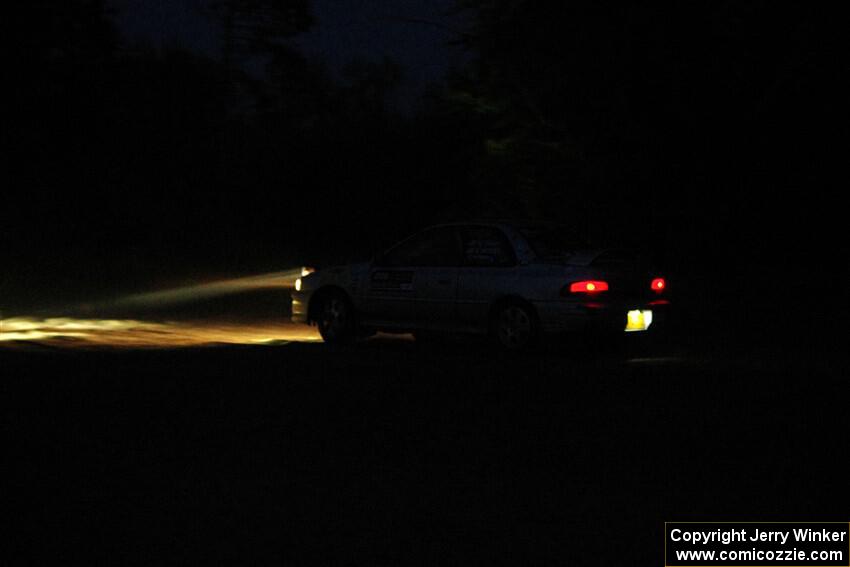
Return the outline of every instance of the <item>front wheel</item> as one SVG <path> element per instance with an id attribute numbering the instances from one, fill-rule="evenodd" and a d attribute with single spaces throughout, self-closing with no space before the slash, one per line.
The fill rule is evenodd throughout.
<path id="1" fill-rule="evenodd" d="M 353 308 L 347 297 L 339 291 L 329 291 L 320 298 L 317 310 L 317 324 L 319 332 L 325 342 L 331 344 L 339 344 L 351 342 L 355 338 L 356 331 Z"/>
<path id="2" fill-rule="evenodd" d="M 504 304 L 497 308 L 494 315 L 492 332 L 499 345 L 505 350 L 514 351 L 520 351 L 530 347 L 535 343 L 538 335 L 537 321 L 531 308 L 519 302 L 513 302 Z"/>

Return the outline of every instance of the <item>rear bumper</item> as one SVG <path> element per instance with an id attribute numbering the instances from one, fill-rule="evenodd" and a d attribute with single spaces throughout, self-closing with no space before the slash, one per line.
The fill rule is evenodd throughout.
<path id="1" fill-rule="evenodd" d="M 670 301 L 660 299 L 631 301 L 627 300 L 606 302 L 594 301 L 558 301 L 538 302 L 534 304 L 541 324 L 541 330 L 546 333 L 583 332 L 611 334 L 621 334 L 625 332 L 628 312 L 632 310 L 652 310 L 652 322 L 647 331 L 654 332 L 664 328 L 669 315 Z"/>

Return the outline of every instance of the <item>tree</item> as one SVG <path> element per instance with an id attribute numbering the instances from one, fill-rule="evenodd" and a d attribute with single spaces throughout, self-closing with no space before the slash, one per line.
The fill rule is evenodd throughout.
<path id="1" fill-rule="evenodd" d="M 765 115 L 766 101 L 777 97 L 776 83 L 789 74 L 788 63 L 799 59 L 818 44 L 819 21 L 815 10 L 767 8 L 759 2 L 716 3 L 699 7 L 686 4 L 653 8 L 640 4 L 617 6 L 591 2 L 563 2 L 555 6 L 529 0 L 457 0 L 458 9 L 469 14 L 471 23 L 461 40 L 476 58 L 461 80 L 454 82 L 453 100 L 480 118 L 480 180 L 505 179 L 495 197 L 534 215 L 537 211 L 577 211 L 587 225 L 599 225 L 606 233 L 628 225 L 627 218 L 684 216 L 711 223 L 726 217 L 726 199 L 719 198 L 718 188 L 731 196 L 743 173 L 741 156 L 751 155 L 754 147 L 769 160 L 771 143 L 762 139 L 763 126 L 783 124 L 782 113 Z M 494 195 L 486 182 L 480 191 Z"/>
<path id="2" fill-rule="evenodd" d="M 213 0 L 208 11 L 221 22 L 223 59 L 227 68 L 232 68 L 241 54 L 273 54 L 286 46 L 286 41 L 294 36 L 308 30 L 314 22 L 309 7 L 309 0 Z"/>

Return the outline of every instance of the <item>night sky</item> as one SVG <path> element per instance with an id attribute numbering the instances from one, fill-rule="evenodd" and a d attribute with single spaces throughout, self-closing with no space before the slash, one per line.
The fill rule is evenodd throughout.
<path id="1" fill-rule="evenodd" d="M 460 64 L 466 56 L 460 47 L 450 45 L 459 26 L 459 16 L 449 14 L 453 0 L 435 0 L 424 2 L 413 0 L 386 0 L 365 2 L 361 0 L 316 0 L 311 4 L 316 22 L 311 30 L 295 39 L 295 43 L 310 57 L 324 61 L 333 75 L 338 79 L 347 65 L 354 61 L 378 62 L 387 57 L 402 67 L 402 80 L 391 102 L 400 109 L 408 109 L 427 86 L 443 79 L 447 71 Z M 220 51 L 215 23 L 202 14 L 206 0 L 149 1 L 145 0 L 111 0 L 119 27 L 130 41 L 149 43 L 158 48 L 173 46 L 183 47 L 215 57 Z"/>

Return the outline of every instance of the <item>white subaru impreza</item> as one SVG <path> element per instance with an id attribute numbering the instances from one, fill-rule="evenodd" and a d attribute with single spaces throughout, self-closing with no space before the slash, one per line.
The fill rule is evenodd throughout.
<path id="1" fill-rule="evenodd" d="M 580 244 L 569 230 L 557 225 L 505 222 L 463 222 L 430 227 L 401 242 L 369 262 L 317 270 L 298 279 L 292 297 L 292 321 L 317 325 L 323 339 L 329 343 L 346 342 L 377 331 L 425 333 L 439 332 L 489 334 L 504 348 L 514 350 L 528 347 L 544 334 L 583 331 L 620 333 L 646 330 L 669 305 L 665 278 L 642 267 L 634 253 L 620 249 L 590 250 Z"/>

